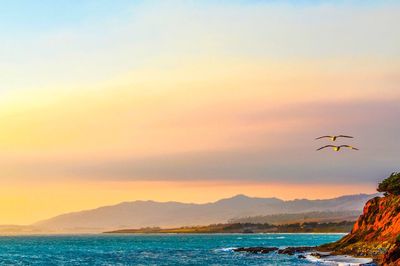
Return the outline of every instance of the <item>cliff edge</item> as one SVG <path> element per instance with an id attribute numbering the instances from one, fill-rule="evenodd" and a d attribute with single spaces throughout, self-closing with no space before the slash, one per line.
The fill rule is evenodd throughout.
<path id="1" fill-rule="evenodd" d="M 355 256 L 368 257 L 372 257 L 381 265 L 400 265 L 400 198 L 399 191 L 387 190 L 384 184 L 388 185 L 388 180 L 397 186 L 400 184 L 400 173 L 393 173 L 391 176 L 379 185 L 378 191 L 386 193 L 384 197 L 376 197 L 368 201 L 365 205 L 362 214 L 355 223 L 351 232 L 340 240 L 336 242 L 318 247 L 322 251 L 331 251 L 335 254 L 347 254 Z"/>

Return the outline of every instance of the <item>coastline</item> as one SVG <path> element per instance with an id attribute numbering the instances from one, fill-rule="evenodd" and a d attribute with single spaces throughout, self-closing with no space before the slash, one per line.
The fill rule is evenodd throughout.
<path id="1" fill-rule="evenodd" d="M 190 226 L 170 228 L 149 227 L 133 229 L 122 229 L 103 232 L 106 233 L 180 233 L 184 234 L 189 233 L 196 233 L 200 234 L 207 233 L 246 233 L 250 234 L 257 233 L 346 233 L 350 232 L 354 224 L 354 221 L 344 221 L 340 222 L 321 223 L 313 222 L 298 223 L 282 224 L 277 224 L 279 225 L 264 223 L 265 224 L 257 223 L 228 223 L 214 224 L 202 226 Z"/>
<path id="2" fill-rule="evenodd" d="M 303 233 L 299 232 L 295 233 L 283 233 L 285 232 L 273 233 L 270 232 L 266 233 L 250 233 L 252 234 L 238 232 L 236 233 L 178 233 L 109 233 L 101 232 L 99 233 L 46 233 L 24 234 L 0 234 L 0 238 L 5 237 L 20 237 L 39 236 L 37 237 L 44 236 L 42 237 L 51 236 L 109 236 L 127 236 L 132 235 L 130 236 L 141 235 L 139 236 L 147 235 L 151 236 L 152 235 L 156 236 L 169 235 L 222 235 L 220 236 L 229 235 L 339 235 L 344 236 L 348 233 L 328 233 L 330 232 L 324 233 L 319 232 L 317 233 L 309 233 L 305 232 Z"/>

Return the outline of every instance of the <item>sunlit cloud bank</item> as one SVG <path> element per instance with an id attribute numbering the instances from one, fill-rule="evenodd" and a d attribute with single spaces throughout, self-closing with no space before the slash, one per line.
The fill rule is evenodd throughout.
<path id="1" fill-rule="evenodd" d="M 231 138 L 230 147 L 216 145 L 207 149 L 195 151 L 181 151 L 177 149 L 167 154 L 148 155 L 141 157 L 133 149 L 122 157 L 120 153 L 102 154 L 102 158 L 90 157 L 75 159 L 58 158 L 37 160 L 27 160 L 14 165 L 14 169 L 9 167 L 10 175 L 51 177 L 59 175 L 72 177 L 107 180 L 168 180 L 173 181 L 220 180 L 269 182 L 318 183 L 373 183 L 397 167 L 400 144 L 396 141 L 400 127 L 397 122 L 400 112 L 396 101 L 386 100 L 385 101 L 355 102 L 311 102 L 270 108 L 266 107 L 253 112 L 241 111 L 225 114 L 216 114 L 214 118 L 197 117 L 197 122 L 181 117 L 179 126 L 172 122 L 172 127 L 156 127 L 156 130 L 176 131 L 175 127 L 185 130 L 186 138 L 202 138 L 193 134 L 198 133 L 198 128 L 207 127 L 211 133 L 217 128 L 226 130 L 214 137 L 221 138 Z M 361 152 L 347 151 L 338 154 L 331 151 L 314 151 L 318 147 L 327 144 L 322 141 L 317 141 L 313 138 L 330 131 L 336 133 L 339 128 L 357 137 L 349 142 L 360 148 Z M 179 141 L 170 136 L 179 148 Z"/>

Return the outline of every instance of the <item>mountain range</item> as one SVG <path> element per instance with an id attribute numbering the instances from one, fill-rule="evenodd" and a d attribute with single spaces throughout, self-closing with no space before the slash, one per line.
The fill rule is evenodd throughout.
<path id="1" fill-rule="evenodd" d="M 240 195 L 210 203 L 198 204 L 191 203 L 169 202 L 141 201 L 125 202 L 110 206 L 106 206 L 94 209 L 63 214 L 46 220 L 40 221 L 32 225 L 32 227 L 42 231 L 57 232 L 100 232 L 108 230 L 112 230 L 129 228 L 162 227 L 162 228 L 171 227 L 205 225 L 220 223 L 225 223 L 233 219 L 237 219 L 245 217 L 274 215 L 279 214 L 296 214 L 305 213 L 328 212 L 333 215 L 337 212 L 343 215 L 343 212 L 361 213 L 362 208 L 365 202 L 378 195 L 359 194 L 338 197 L 330 199 L 318 200 L 299 199 L 286 201 L 276 198 L 259 198 Z"/>

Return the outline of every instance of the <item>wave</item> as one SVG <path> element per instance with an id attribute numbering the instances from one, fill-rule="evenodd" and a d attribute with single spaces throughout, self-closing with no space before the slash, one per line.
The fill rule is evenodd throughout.
<path id="1" fill-rule="evenodd" d="M 267 236 L 269 237 L 255 237 L 250 239 L 255 240 L 272 240 L 279 239 L 283 239 L 287 238 L 285 236 L 281 236 L 273 237 Z M 242 238 L 238 238 L 236 239 L 240 239 Z"/>
<path id="2" fill-rule="evenodd" d="M 234 252 L 232 251 L 238 247 L 227 247 L 225 248 L 220 248 L 215 250 L 215 251 L 226 252 Z"/>
<path id="3" fill-rule="evenodd" d="M 330 265 L 347 266 L 351 266 L 368 265 L 366 264 L 375 265 L 372 259 L 370 258 L 358 258 L 350 256 L 344 255 L 329 255 L 325 257 L 321 258 L 318 258 L 313 256 L 309 254 L 306 254 L 306 259 L 314 263 L 321 263 L 324 265 Z"/>

